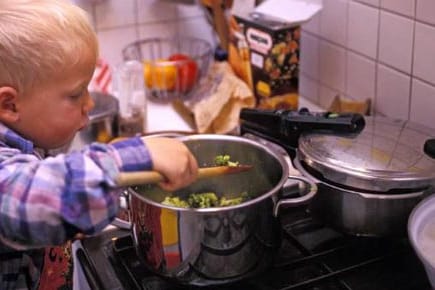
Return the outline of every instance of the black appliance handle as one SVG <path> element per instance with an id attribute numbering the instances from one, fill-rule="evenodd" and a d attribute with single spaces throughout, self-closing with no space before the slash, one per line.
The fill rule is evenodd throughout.
<path id="1" fill-rule="evenodd" d="M 429 139 L 425 141 L 424 146 L 424 150 L 425 154 L 426 154 L 432 158 L 435 158 L 435 139 Z"/>
<path id="2" fill-rule="evenodd" d="M 287 144 L 293 148 L 297 148 L 300 135 L 305 132 L 319 132 L 331 134 L 350 134 L 359 133 L 365 126 L 365 121 L 363 115 L 356 113 L 335 113 L 327 112 L 313 113 L 304 107 L 298 111 L 292 110 L 270 110 L 243 108 L 240 113 L 240 124 L 241 133 L 247 132 L 260 135 L 264 138 L 274 141 L 280 141 L 279 143 Z"/>
<path id="3" fill-rule="evenodd" d="M 76 256 L 80 265 L 81 265 L 86 278 L 89 285 L 92 290 L 97 290 L 104 289 L 104 287 L 96 271 L 95 267 L 91 262 L 88 256 L 82 248 L 78 248 L 76 251 Z"/>
<path id="4" fill-rule="evenodd" d="M 245 123 L 266 128 L 279 130 L 283 134 L 287 134 L 295 132 L 324 130 L 333 133 L 352 133 L 361 131 L 365 125 L 364 117 L 360 114 L 356 113 L 345 113 L 319 112 L 313 113 L 304 107 L 298 111 L 292 110 L 267 110 L 243 108 L 240 113 L 240 120 Z"/>
<path id="5" fill-rule="evenodd" d="M 311 113 L 307 110 L 305 111 L 291 111 L 277 112 L 282 116 L 283 120 L 284 131 L 296 131 L 300 132 L 313 131 L 324 131 L 334 133 L 352 133 L 361 131 L 365 124 L 364 118 L 361 114 L 349 113 L 333 113 L 329 112 L 317 113 Z"/>

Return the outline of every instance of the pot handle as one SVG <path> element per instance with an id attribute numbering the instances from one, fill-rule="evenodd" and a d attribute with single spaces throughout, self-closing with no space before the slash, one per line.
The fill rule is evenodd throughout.
<path id="1" fill-rule="evenodd" d="M 279 200 L 274 207 L 273 211 L 273 215 L 276 217 L 278 216 L 280 208 L 283 205 L 291 205 L 296 206 L 307 203 L 313 198 L 316 193 L 317 193 L 318 189 L 317 185 L 311 180 L 302 176 L 288 176 L 288 179 L 293 179 L 304 182 L 310 186 L 309 191 L 309 192 L 304 195 L 300 197 L 294 198 L 288 198 Z"/>
<path id="2" fill-rule="evenodd" d="M 123 190 L 120 195 L 120 208 L 126 210 L 129 214 L 128 201 L 129 195 L 128 190 Z M 127 229 L 127 230 L 131 229 L 131 225 L 132 226 L 130 222 L 116 217 L 112 222 L 111 224 L 122 229 Z"/>

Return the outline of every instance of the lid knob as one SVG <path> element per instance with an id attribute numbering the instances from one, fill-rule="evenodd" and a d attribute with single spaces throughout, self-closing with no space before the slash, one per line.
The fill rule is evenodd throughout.
<path id="1" fill-rule="evenodd" d="M 425 141 L 424 146 L 424 152 L 429 156 L 432 158 L 435 158 L 435 139 L 429 139 Z"/>

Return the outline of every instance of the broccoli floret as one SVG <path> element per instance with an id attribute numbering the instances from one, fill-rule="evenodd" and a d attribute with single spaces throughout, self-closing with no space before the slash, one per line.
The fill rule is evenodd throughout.
<path id="1" fill-rule="evenodd" d="M 188 203 L 191 207 L 196 208 L 203 208 L 214 207 L 218 205 L 219 204 L 218 199 L 218 198 L 215 193 L 211 192 L 207 192 L 205 193 L 193 193 L 189 195 L 188 199 Z"/>
<path id="2" fill-rule="evenodd" d="M 238 195 L 238 197 L 234 198 L 228 198 L 222 197 L 220 200 L 220 206 L 231 206 L 241 204 L 241 203 L 250 199 L 250 197 L 246 191 Z"/>
<path id="3" fill-rule="evenodd" d="M 189 206 L 189 205 L 186 201 L 181 199 L 178 197 L 169 197 L 167 196 L 161 203 L 165 205 L 166 205 L 183 208 L 188 208 Z"/>
<path id="4" fill-rule="evenodd" d="M 242 192 L 238 197 L 232 198 L 227 198 L 223 197 L 219 199 L 215 192 L 207 192 L 203 193 L 193 193 L 188 196 L 187 201 L 177 196 L 175 197 L 165 197 L 164 201 L 162 201 L 162 204 L 172 206 L 183 208 L 205 208 L 222 206 L 223 207 L 227 206 L 231 206 L 240 204 L 245 201 L 251 199 L 247 192 Z"/>
<path id="5" fill-rule="evenodd" d="M 215 165 L 220 166 L 238 166 L 239 164 L 239 162 L 237 162 L 231 161 L 230 155 L 224 154 L 226 155 L 217 155 L 214 160 Z"/>
<path id="6" fill-rule="evenodd" d="M 222 197 L 219 202 L 220 206 L 229 206 L 238 205 L 242 203 L 243 202 L 243 198 L 241 197 L 228 199 L 224 197 Z"/>

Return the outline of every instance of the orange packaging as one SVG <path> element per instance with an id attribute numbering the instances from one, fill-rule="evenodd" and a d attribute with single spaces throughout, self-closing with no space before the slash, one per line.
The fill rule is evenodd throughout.
<path id="1" fill-rule="evenodd" d="M 229 57 L 229 62 L 236 74 L 246 82 L 254 92 L 257 102 L 258 108 L 277 109 L 298 109 L 298 86 L 299 64 L 300 25 L 288 23 L 277 18 L 253 11 L 245 16 L 232 15 L 230 19 L 230 42 L 228 51 Z"/>

